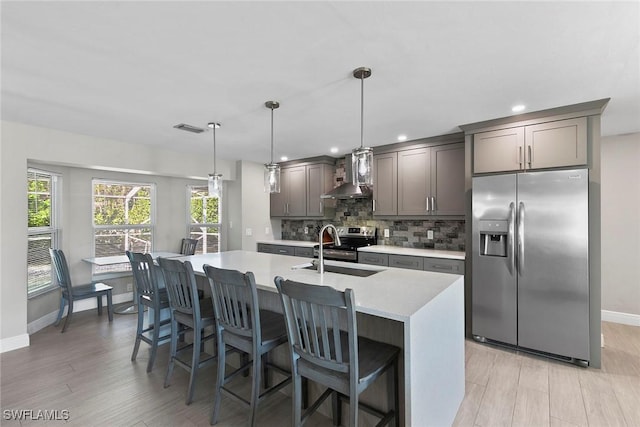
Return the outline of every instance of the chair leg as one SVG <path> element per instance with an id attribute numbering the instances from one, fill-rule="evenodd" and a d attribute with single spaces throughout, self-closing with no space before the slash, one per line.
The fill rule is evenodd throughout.
<path id="1" fill-rule="evenodd" d="M 332 400 L 332 417 L 334 426 L 341 426 L 342 410 L 342 401 L 339 396 L 337 391 L 333 391 L 331 396 Z"/>
<path id="2" fill-rule="evenodd" d="M 66 300 L 62 295 L 60 301 L 60 306 L 56 321 L 54 325 L 54 326 L 58 326 L 62 318 L 63 312 L 64 312 L 65 302 Z"/>
<path id="3" fill-rule="evenodd" d="M 222 388 L 225 384 L 226 364 L 226 355 L 225 353 L 226 347 L 222 340 L 222 332 L 218 330 L 216 333 L 217 350 L 218 358 L 217 374 L 215 395 L 210 424 L 213 425 L 217 423 L 219 414 L 222 395 Z"/>
<path id="4" fill-rule="evenodd" d="M 357 391 L 351 389 L 351 394 L 349 402 L 349 425 L 354 426 L 358 426 L 358 400 L 359 402 Z"/>
<path id="5" fill-rule="evenodd" d="M 108 290 L 106 296 L 107 294 L 107 307 L 109 322 L 113 322 L 113 309 L 112 294 L 112 290 Z"/>
<path id="6" fill-rule="evenodd" d="M 133 352 L 131 357 L 131 361 L 135 361 L 139 350 L 143 328 L 144 315 L 144 311 L 140 310 L 141 304 L 136 303 L 138 310 L 137 329 L 135 342 Z"/>
<path id="7" fill-rule="evenodd" d="M 393 366 L 392 376 L 393 380 L 393 397 L 394 403 L 393 401 L 394 407 L 393 405 L 394 411 L 394 427 L 400 427 L 400 413 L 399 394 L 399 390 L 398 386 L 399 382 L 399 372 L 398 361 L 397 357 L 394 361 Z"/>
<path id="8" fill-rule="evenodd" d="M 73 310 L 73 300 L 69 298 L 68 305 L 68 311 L 61 333 L 64 333 L 70 322 L 72 316 Z"/>
<path id="9" fill-rule="evenodd" d="M 200 358 L 200 353 L 202 341 L 202 329 L 195 325 L 193 332 L 194 339 L 193 342 L 192 355 L 192 359 L 190 377 L 187 396 L 185 402 L 188 406 L 192 401 L 194 392 L 195 384 L 195 380 L 196 374 L 198 370 Z"/>
<path id="10" fill-rule="evenodd" d="M 297 367 L 292 367 L 292 374 L 293 392 L 292 419 L 292 427 L 300 427 L 302 423 L 302 396 L 301 377 L 297 371 Z"/>
<path id="11" fill-rule="evenodd" d="M 169 386 L 174 367 L 174 360 L 176 356 L 177 348 L 177 338 L 178 332 L 177 330 L 178 326 L 174 319 L 172 314 L 171 325 L 170 351 L 170 357 L 164 384 L 165 388 Z"/>
<path id="12" fill-rule="evenodd" d="M 160 308 L 154 308 L 154 315 L 152 336 L 152 340 L 150 352 L 150 356 L 147 367 L 147 373 L 152 371 L 155 360 L 157 353 L 158 344 L 160 331 Z M 138 306 L 138 313 L 144 313 L 144 305 L 140 304 Z M 142 314 L 142 318 L 144 317 Z"/>
<path id="13" fill-rule="evenodd" d="M 252 380 L 252 390 L 251 399 L 250 416 L 250 420 L 249 424 L 251 427 L 255 426 L 256 422 L 255 424 L 257 410 L 261 384 L 262 382 L 261 378 L 262 374 L 261 364 L 262 358 L 254 351 L 253 357 Z"/>
<path id="14" fill-rule="evenodd" d="M 270 387 L 270 382 L 268 366 L 269 360 L 269 354 L 268 352 L 263 354 L 261 359 L 262 367 L 262 377 L 263 389 L 266 390 Z"/>
<path id="15" fill-rule="evenodd" d="M 101 316 L 102 314 L 102 294 L 100 294 L 95 298 L 97 299 L 97 303 L 98 315 Z"/>

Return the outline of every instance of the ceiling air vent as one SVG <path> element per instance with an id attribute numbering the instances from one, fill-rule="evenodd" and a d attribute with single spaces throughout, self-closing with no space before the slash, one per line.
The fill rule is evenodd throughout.
<path id="1" fill-rule="evenodd" d="M 204 132 L 204 130 L 205 129 L 194 126 L 182 123 L 174 126 L 173 125 L 174 128 L 194 133 L 199 133 L 197 134 Z"/>

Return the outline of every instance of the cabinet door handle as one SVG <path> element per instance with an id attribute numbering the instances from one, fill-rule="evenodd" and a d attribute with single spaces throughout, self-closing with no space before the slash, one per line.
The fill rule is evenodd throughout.
<path id="1" fill-rule="evenodd" d="M 523 166 L 522 151 L 522 146 L 519 146 L 519 152 L 518 157 L 519 167 L 521 170 Z"/>
<path id="2" fill-rule="evenodd" d="M 374 198 L 372 201 L 372 209 L 374 213 L 376 210 L 376 201 Z"/>
<path id="3" fill-rule="evenodd" d="M 528 152 L 528 160 L 529 168 L 532 168 L 532 146 L 530 145 L 527 146 Z"/>
<path id="4" fill-rule="evenodd" d="M 320 201 L 320 208 L 319 213 L 322 214 L 323 210 L 323 203 L 324 202 Z"/>
<path id="5" fill-rule="evenodd" d="M 430 209 L 429 198 L 430 197 L 426 197 L 426 210 L 428 213 Z"/>
<path id="6" fill-rule="evenodd" d="M 432 196 L 431 199 L 431 206 L 432 212 L 435 212 L 436 210 L 436 205 L 435 196 Z"/>

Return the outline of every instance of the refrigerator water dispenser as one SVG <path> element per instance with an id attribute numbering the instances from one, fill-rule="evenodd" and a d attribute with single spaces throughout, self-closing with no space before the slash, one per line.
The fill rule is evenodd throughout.
<path id="1" fill-rule="evenodd" d="M 480 246 L 480 255 L 484 256 L 507 257 L 508 224 L 508 220 L 479 220 Z"/>

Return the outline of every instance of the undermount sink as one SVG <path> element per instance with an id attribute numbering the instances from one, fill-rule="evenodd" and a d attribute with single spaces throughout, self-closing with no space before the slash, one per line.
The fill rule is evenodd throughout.
<path id="1" fill-rule="evenodd" d="M 334 273 L 343 274 L 360 277 L 368 277 L 383 270 L 366 270 L 362 269 L 331 265 L 324 265 L 324 271 Z M 304 269 L 317 270 L 317 265 L 313 264 L 308 266 L 304 267 Z"/>

